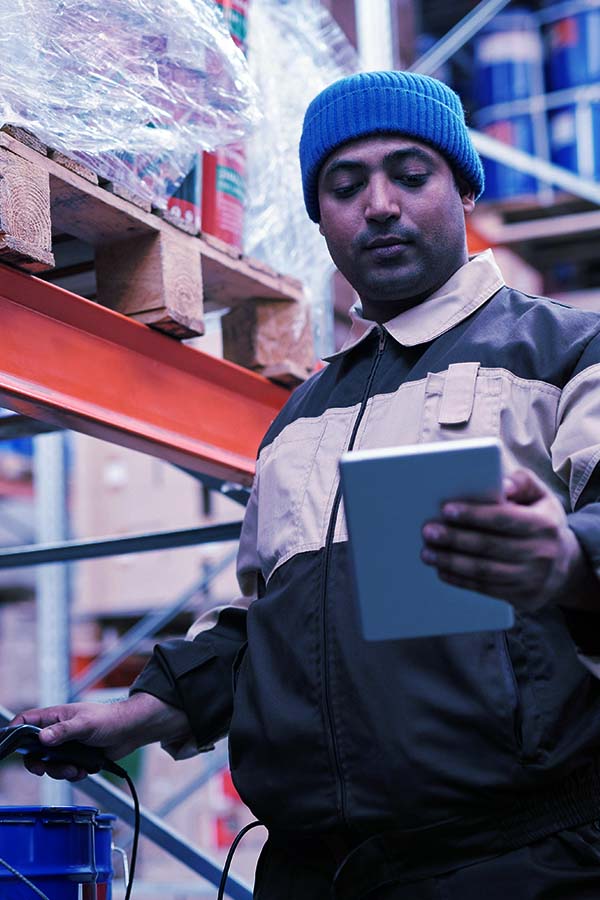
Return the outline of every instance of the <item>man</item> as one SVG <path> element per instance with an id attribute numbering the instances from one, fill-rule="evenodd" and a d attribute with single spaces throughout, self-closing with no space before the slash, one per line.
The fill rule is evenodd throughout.
<path id="1" fill-rule="evenodd" d="M 468 260 L 464 223 L 483 187 L 483 172 L 456 95 L 435 79 L 403 72 L 357 74 L 332 85 L 314 100 L 306 113 L 300 151 L 306 207 L 326 239 L 332 258 L 362 299 L 347 344 L 320 373 L 298 388 L 263 440 L 240 545 L 239 575 L 247 606 L 227 607 L 192 640 L 159 645 L 127 702 L 107 706 L 82 704 L 24 713 L 17 720 L 42 724 L 48 743 L 74 737 L 105 748 L 114 757 L 151 740 L 163 740 L 174 753 L 206 747 L 229 731 L 231 772 L 242 797 L 271 833 L 257 870 L 258 900 L 337 897 L 486 899 L 597 898 L 600 892 L 600 776 L 600 682 L 593 676 L 600 563 L 600 391 L 600 317 L 506 288 L 490 252 Z M 424 530 L 423 560 L 437 568 L 441 578 L 512 602 L 517 622 L 511 631 L 373 643 L 363 641 L 351 597 L 347 539 L 336 466 L 343 450 L 495 434 L 502 442 L 506 475 L 505 500 L 482 507 L 451 501 Z M 419 602 L 406 594 L 398 571 L 398 602 Z M 77 778 L 83 773 L 60 766 L 52 774 Z"/>

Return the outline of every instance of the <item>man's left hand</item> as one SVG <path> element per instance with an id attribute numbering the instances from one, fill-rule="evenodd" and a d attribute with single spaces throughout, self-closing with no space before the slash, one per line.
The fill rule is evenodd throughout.
<path id="1" fill-rule="evenodd" d="M 454 501 L 443 504 L 441 520 L 427 523 L 422 530 L 425 543 L 422 553 L 423 561 L 437 568 L 439 576 L 443 581 L 508 601 L 518 609 L 530 612 L 550 604 L 576 605 L 569 602 L 569 598 L 589 577 L 590 571 L 577 538 L 568 526 L 565 511 L 556 497 L 534 473 L 528 470 L 516 470 L 505 480 L 504 499 L 495 504 L 482 504 Z"/>

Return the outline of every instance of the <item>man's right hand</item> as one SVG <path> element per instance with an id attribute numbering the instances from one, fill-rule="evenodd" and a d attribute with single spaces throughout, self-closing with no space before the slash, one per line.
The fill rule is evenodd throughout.
<path id="1" fill-rule="evenodd" d="M 50 707 L 25 710 L 14 718 L 10 725 L 31 724 L 41 728 L 40 741 L 49 746 L 57 746 L 68 740 L 75 740 L 102 749 L 107 757 L 114 760 L 119 759 L 141 746 L 160 740 L 167 740 L 189 735 L 189 726 L 185 713 L 147 693 L 139 692 L 124 700 L 111 703 L 81 702 Z M 79 781 L 89 773 L 84 769 L 60 763 L 46 763 L 26 759 L 25 764 L 29 771 L 37 775 L 47 774 L 53 778 Z"/>

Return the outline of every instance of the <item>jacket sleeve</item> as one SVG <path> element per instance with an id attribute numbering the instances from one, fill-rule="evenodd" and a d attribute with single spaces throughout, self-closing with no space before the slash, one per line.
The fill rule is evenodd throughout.
<path id="1" fill-rule="evenodd" d="M 571 511 L 568 515 L 568 524 L 575 534 L 598 579 L 598 613 L 564 608 L 563 612 L 583 663 L 600 678 L 600 335 L 589 342 L 579 361 L 573 376 L 563 391 L 558 409 L 557 428 L 552 450 L 554 469 L 569 488 Z"/>
<path id="2" fill-rule="evenodd" d="M 229 606 L 213 609 L 195 623 L 188 638 L 168 641 L 155 646 L 151 659 L 131 687 L 130 693 L 147 692 L 185 712 L 190 726 L 189 737 L 176 744 L 163 744 L 164 748 L 175 758 L 184 758 L 205 749 L 212 749 L 213 743 L 227 733 L 232 713 L 233 701 L 232 675 L 235 660 L 246 641 L 246 620 L 247 608 L 256 597 L 260 575 L 256 547 L 257 513 L 256 509 L 257 485 L 255 481 L 243 522 L 238 555 L 238 577 L 242 595 Z"/>

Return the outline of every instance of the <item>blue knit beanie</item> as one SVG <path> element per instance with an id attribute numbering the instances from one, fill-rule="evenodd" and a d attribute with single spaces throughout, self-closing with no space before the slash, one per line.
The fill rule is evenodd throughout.
<path id="1" fill-rule="evenodd" d="M 319 171 L 327 156 L 337 147 L 354 139 L 376 133 L 398 132 L 422 140 L 440 152 L 473 190 L 477 198 L 483 192 L 484 176 L 481 161 L 469 137 L 461 102 L 457 94 L 439 80 L 427 76 L 405 71 L 382 71 L 355 74 L 337 81 L 323 90 L 310 104 L 305 115 L 300 147 L 300 160 L 305 203 L 309 217 L 317 223 L 320 219 L 317 188 Z"/>

